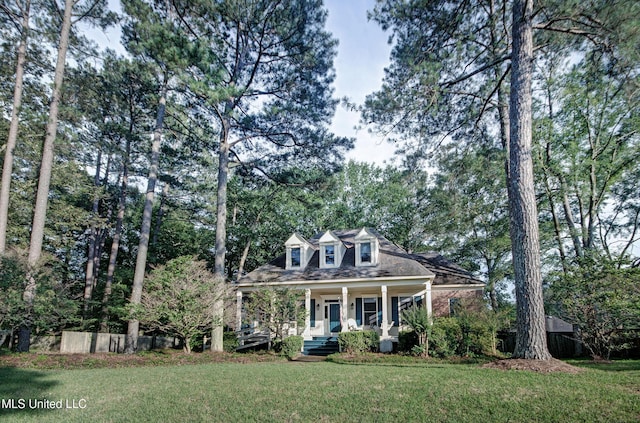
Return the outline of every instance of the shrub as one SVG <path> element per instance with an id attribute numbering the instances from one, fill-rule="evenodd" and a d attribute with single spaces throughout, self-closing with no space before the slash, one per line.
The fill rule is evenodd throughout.
<path id="1" fill-rule="evenodd" d="M 432 327 L 432 319 L 427 309 L 423 307 L 418 307 L 414 306 L 402 312 L 402 320 L 414 330 L 418 336 L 418 344 L 425 347 L 422 350 L 425 357 L 428 356 L 429 344 Z"/>
<path id="2" fill-rule="evenodd" d="M 489 326 L 481 314 L 477 313 L 469 313 L 452 317 L 447 317 L 436 319 L 432 331 L 431 337 L 430 352 L 438 357 L 450 357 L 454 355 L 465 356 L 470 356 L 486 354 L 495 354 L 493 347 L 494 343 L 493 334 Z"/>
<path id="3" fill-rule="evenodd" d="M 235 332 L 231 331 L 227 331 L 223 333 L 223 350 L 226 352 L 234 352 L 238 346 L 239 344 L 238 338 Z"/>
<path id="4" fill-rule="evenodd" d="M 412 330 L 406 331 L 400 331 L 398 337 L 398 352 L 405 353 L 411 352 L 413 347 L 415 347 L 419 342 L 418 336 L 416 332 Z"/>
<path id="5" fill-rule="evenodd" d="M 379 348 L 380 340 L 379 334 L 375 331 L 370 330 L 368 331 L 361 331 L 362 335 L 365 339 L 366 345 L 368 349 L 368 351 L 372 352 L 376 352 Z"/>
<path id="6" fill-rule="evenodd" d="M 379 335 L 374 331 L 356 331 L 352 332 L 344 332 L 339 334 L 338 341 L 341 351 L 348 353 L 360 353 L 370 351 L 376 351 L 379 344 Z"/>
<path id="7" fill-rule="evenodd" d="M 452 317 L 444 317 L 435 320 L 432 330 L 430 348 L 431 346 L 431 351 L 434 356 L 444 358 L 453 356 L 457 354 L 462 338 L 462 332 L 458 320 Z"/>
<path id="8" fill-rule="evenodd" d="M 290 336 L 281 341 L 279 345 L 280 347 L 280 354 L 286 357 L 290 360 L 297 356 L 301 352 L 303 345 L 304 340 L 302 336 L 295 335 L 297 336 Z"/>

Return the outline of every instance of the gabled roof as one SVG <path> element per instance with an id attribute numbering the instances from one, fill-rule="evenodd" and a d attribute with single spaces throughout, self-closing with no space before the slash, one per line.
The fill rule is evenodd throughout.
<path id="1" fill-rule="evenodd" d="M 284 253 L 269 263 L 258 268 L 239 279 L 239 284 L 272 283 L 294 281 L 313 281 L 351 279 L 414 277 L 423 277 L 427 279 L 434 279 L 433 284 L 475 284 L 482 283 L 460 268 L 448 262 L 441 256 L 437 259 L 429 255 L 415 254 L 410 254 L 390 241 L 373 229 L 367 227 L 365 231 L 377 240 L 379 248 L 378 263 L 374 266 L 356 266 L 355 251 L 356 236 L 361 233 L 362 229 L 331 231 L 332 235 L 338 238 L 346 248 L 340 266 L 335 268 L 320 268 L 318 247 L 320 240 L 326 232 L 318 234 L 307 241 L 315 250 L 305 269 L 286 269 L 286 256 Z"/>
<path id="2" fill-rule="evenodd" d="M 313 247 L 306 239 L 296 232 L 295 231 L 285 243 L 285 245 L 289 246 L 290 245 L 304 245 L 308 247 Z"/>
<path id="3" fill-rule="evenodd" d="M 337 242 L 341 242 L 341 240 L 333 231 L 329 230 L 325 232 L 318 238 L 318 243 L 326 243 Z"/>

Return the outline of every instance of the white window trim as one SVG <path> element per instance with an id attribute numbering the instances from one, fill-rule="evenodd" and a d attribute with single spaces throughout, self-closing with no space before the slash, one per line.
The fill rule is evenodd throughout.
<path id="1" fill-rule="evenodd" d="M 376 238 L 369 239 L 362 239 L 357 241 L 355 245 L 355 252 L 356 256 L 355 258 L 356 266 L 360 267 L 375 266 L 378 264 L 378 260 L 379 246 Z M 364 243 L 371 243 L 371 262 L 362 262 L 361 257 L 361 248 Z"/>
<path id="2" fill-rule="evenodd" d="M 286 251 L 286 269 L 294 270 L 295 269 L 303 269 L 306 262 L 305 257 L 305 249 L 303 245 L 290 245 L 292 246 L 287 246 Z M 300 264 L 297 266 L 292 266 L 292 249 L 300 249 Z"/>
<path id="3" fill-rule="evenodd" d="M 320 246 L 320 268 L 336 268 L 340 266 L 342 256 L 342 252 L 338 243 L 321 243 Z M 334 264 L 326 264 L 326 247 L 330 247 L 330 246 L 334 248 Z"/>

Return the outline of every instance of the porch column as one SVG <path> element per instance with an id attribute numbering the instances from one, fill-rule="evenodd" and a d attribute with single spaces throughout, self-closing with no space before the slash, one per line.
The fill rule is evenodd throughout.
<path id="1" fill-rule="evenodd" d="M 388 300 L 387 293 L 387 288 L 386 284 L 381 286 L 382 298 L 382 314 L 381 333 L 381 339 L 388 338 L 388 323 L 389 323 L 388 319 L 387 300 Z"/>
<path id="2" fill-rule="evenodd" d="M 312 339 L 310 332 L 310 326 L 311 318 L 310 320 L 311 310 L 311 289 L 305 289 L 305 308 L 306 312 L 305 317 L 305 325 L 303 333 L 304 340 L 308 340 Z"/>
<path id="3" fill-rule="evenodd" d="M 431 282 L 430 280 L 425 283 L 426 287 L 425 294 L 425 304 L 427 311 L 428 315 L 432 318 L 433 311 L 432 310 L 432 305 L 431 286 Z"/>
<path id="4" fill-rule="evenodd" d="M 341 315 L 342 325 L 341 332 L 347 332 L 348 330 L 348 288 L 346 287 L 342 287 L 342 298 Z"/>
<path id="5" fill-rule="evenodd" d="M 242 306 L 243 292 L 238 290 L 236 293 L 236 332 L 237 332 L 241 331 L 242 327 Z"/>

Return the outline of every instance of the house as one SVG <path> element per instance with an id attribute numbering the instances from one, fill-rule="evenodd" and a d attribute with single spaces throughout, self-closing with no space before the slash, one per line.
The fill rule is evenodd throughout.
<path id="1" fill-rule="evenodd" d="M 482 297 L 485 285 L 467 272 L 436 253 L 412 254 L 392 243 L 374 229 L 364 228 L 354 230 L 328 231 L 308 239 L 295 232 L 283 245 L 284 253 L 271 262 L 260 267 L 239 279 L 237 286 L 237 328 L 241 325 L 243 299 L 252 291 L 267 287 L 287 287 L 304 291 L 307 318 L 302 333 L 306 341 L 316 337 L 337 336 L 341 331 L 371 329 L 378 331 L 381 339 L 380 351 L 390 351 L 403 327 L 401 312 L 412 306 L 425 306 L 434 316 L 448 316 L 454 303 L 463 298 Z"/>

